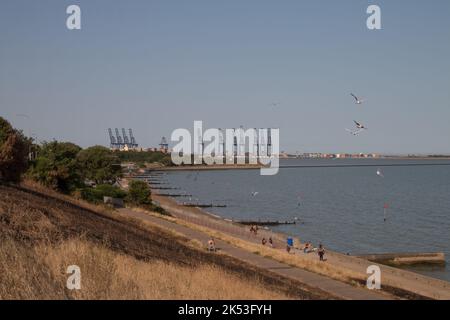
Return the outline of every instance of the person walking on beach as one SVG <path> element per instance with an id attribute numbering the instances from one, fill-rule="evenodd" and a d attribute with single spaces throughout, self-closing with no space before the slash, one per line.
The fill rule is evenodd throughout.
<path id="1" fill-rule="evenodd" d="M 263 238 L 262 241 L 262 245 L 265 246 L 267 242 L 265 238 Z"/>
<path id="2" fill-rule="evenodd" d="M 325 261 L 324 258 L 325 250 L 322 244 L 319 245 L 318 253 L 320 261 Z"/>
<path id="3" fill-rule="evenodd" d="M 287 239 L 287 243 L 286 250 L 289 254 L 292 248 L 293 250 L 294 244 L 293 239 L 292 237 L 288 237 Z"/>
<path id="4" fill-rule="evenodd" d="M 273 248 L 274 247 L 272 238 L 270 236 L 268 241 L 271 248 L 272 247 Z"/>

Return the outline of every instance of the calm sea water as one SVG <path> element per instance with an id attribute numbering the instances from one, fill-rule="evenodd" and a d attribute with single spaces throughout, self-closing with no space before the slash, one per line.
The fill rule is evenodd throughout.
<path id="1" fill-rule="evenodd" d="M 351 254 L 366 253 L 432 251 L 442 251 L 446 253 L 447 267 L 420 267 L 415 270 L 424 274 L 450 281 L 450 168 L 448 160 L 417 160 L 357 159 L 345 160 L 294 159 L 282 161 L 282 166 L 296 166 L 291 168 L 283 167 L 276 176 L 261 176 L 258 170 L 235 170 L 192 172 L 178 172 L 168 173 L 164 178 L 171 184 L 194 196 L 192 201 L 226 204 L 227 208 L 212 208 L 207 210 L 225 218 L 242 219 L 257 219 L 292 220 L 297 217 L 301 223 L 274 227 L 273 231 L 279 231 L 298 237 L 304 241 L 311 241 L 315 244 L 322 243 L 329 249 Z M 384 222 L 384 204 L 388 204 L 387 218 Z M 446 164 L 448 165 L 410 166 L 412 164 Z M 385 178 L 376 175 L 378 167 Z M 317 165 L 334 167 L 308 167 Z"/>

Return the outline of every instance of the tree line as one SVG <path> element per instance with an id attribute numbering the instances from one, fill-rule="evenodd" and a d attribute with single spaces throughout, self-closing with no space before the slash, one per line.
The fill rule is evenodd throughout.
<path id="1" fill-rule="evenodd" d="M 124 155 L 102 146 L 94 146 L 84 149 L 71 142 L 61 142 L 55 141 L 45 142 L 40 145 L 34 144 L 32 139 L 25 136 L 21 131 L 14 129 L 6 119 L 0 117 L 0 182 L 17 183 L 24 176 L 56 191 L 77 196 L 85 200 L 96 203 L 102 202 L 104 196 L 125 199 L 134 204 L 151 206 L 151 195 L 149 187 L 145 182 L 137 181 L 131 181 L 126 192 L 116 184 L 122 175 L 121 163 L 136 158 L 144 162 L 148 158 L 161 160 L 165 157 L 160 154 L 154 155 L 148 154 L 141 156 L 134 154 Z"/>

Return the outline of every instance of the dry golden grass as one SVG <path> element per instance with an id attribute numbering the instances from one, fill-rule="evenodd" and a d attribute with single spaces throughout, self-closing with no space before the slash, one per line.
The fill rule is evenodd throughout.
<path id="1" fill-rule="evenodd" d="M 213 265 L 202 264 L 194 268 L 181 266 L 156 260 L 149 262 L 140 261 L 128 256 L 116 253 L 106 248 L 81 239 L 69 239 L 57 245 L 42 244 L 32 249 L 24 247 L 11 240 L 3 242 L 0 246 L 0 299 L 162 299 L 287 299 L 285 295 L 265 289 L 263 284 L 249 281 Z M 80 267 L 81 273 L 81 290 L 69 290 L 65 288 L 68 275 L 65 271 L 69 265 L 76 265 Z"/>
<path id="2" fill-rule="evenodd" d="M 51 299 L 64 298 L 62 288 L 52 277 L 48 269 L 43 269 L 39 263 L 39 256 L 33 251 L 15 241 L 3 239 L 0 245 L 0 299 Z"/>
<path id="3" fill-rule="evenodd" d="M 77 201 L 44 189 L 0 185 L 0 299 L 137 299 L 283 299 L 288 297 L 298 299 L 326 299 L 331 297 L 321 291 L 225 255 L 208 253 L 199 241 L 182 237 L 177 233 L 146 223 L 140 223 L 117 212 L 106 212 L 83 204 Z M 82 271 L 82 291 L 70 291 L 65 288 L 67 278 L 66 267 L 74 264 L 80 266 Z"/>

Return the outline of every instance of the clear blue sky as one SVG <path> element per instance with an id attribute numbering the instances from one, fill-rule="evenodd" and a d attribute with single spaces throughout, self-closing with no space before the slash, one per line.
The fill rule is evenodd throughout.
<path id="1" fill-rule="evenodd" d="M 69 140 L 84 146 L 96 144 L 108 145 L 107 127 L 133 128 L 138 142 L 144 146 L 157 145 L 162 135 L 169 137 L 174 128 L 192 128 L 194 120 L 204 120 L 206 127 L 280 127 L 281 150 L 308 152 L 450 153 L 450 0 L 418 1 L 412 0 L 282 1 L 247 0 L 131 1 L 48 1 L 1 0 L 0 7 L 0 113 L 27 134 L 36 133 L 40 140 Z M 372 32 L 366 28 L 366 9 L 369 4 L 378 4 L 382 10 L 382 30 Z M 82 11 L 82 31 L 66 30 L 66 7 L 71 4 L 79 4 Z M 370 130 L 354 138 L 343 129 L 353 127 L 352 119 L 362 121 Z M 363 107 L 353 104 L 350 91 L 369 99 Z M 274 101 L 282 103 L 276 109 L 269 106 Z"/>

